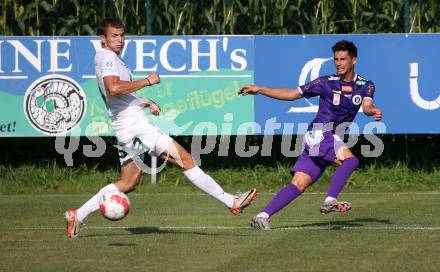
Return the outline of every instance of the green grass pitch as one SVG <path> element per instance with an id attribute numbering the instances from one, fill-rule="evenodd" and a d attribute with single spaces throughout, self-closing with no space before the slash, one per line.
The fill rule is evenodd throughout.
<path id="1" fill-rule="evenodd" d="M 223 205 L 205 195 L 195 193 L 181 194 L 177 193 L 131 194 L 132 208 L 127 218 L 118 222 L 111 222 L 96 214 L 89 216 L 86 227 L 77 239 L 66 239 L 62 214 L 66 209 L 79 206 L 90 195 L 0 195 L 0 271 L 112 271 L 116 270 L 128 271 L 438 271 L 440 266 L 440 194 L 427 192 L 403 193 L 344 193 L 340 199 L 353 201 L 353 209 L 347 213 L 320 215 L 319 208 L 324 195 L 316 193 L 306 193 L 272 218 L 273 231 L 267 232 L 251 230 L 247 222 L 271 198 L 271 194 L 260 193 L 255 202 L 239 216 L 232 216 Z"/>

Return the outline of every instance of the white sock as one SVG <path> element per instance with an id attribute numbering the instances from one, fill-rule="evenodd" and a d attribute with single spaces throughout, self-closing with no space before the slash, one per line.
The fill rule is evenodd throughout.
<path id="1" fill-rule="evenodd" d="M 227 206 L 232 209 L 234 201 L 234 196 L 230 194 L 224 192 L 224 190 L 217 184 L 215 180 L 204 172 L 197 166 L 193 168 L 185 171 L 184 170 L 184 175 L 197 187 L 208 194 L 212 196 Z"/>
<path id="2" fill-rule="evenodd" d="M 336 198 L 329 196 L 327 196 L 324 201 L 324 202 L 328 202 L 332 201 L 337 200 Z"/>
<path id="3" fill-rule="evenodd" d="M 265 212 L 261 212 L 257 214 L 257 217 L 268 218 L 269 218 L 269 214 L 268 214 Z"/>
<path id="4" fill-rule="evenodd" d="M 86 202 L 78 209 L 77 210 L 77 220 L 81 222 L 84 222 L 85 218 L 90 214 L 98 210 L 99 208 L 99 204 L 100 200 L 105 193 L 109 191 L 119 190 L 118 189 L 115 185 L 116 184 L 110 183 L 112 184 L 109 184 L 104 187 L 99 191 L 91 198 Z"/>

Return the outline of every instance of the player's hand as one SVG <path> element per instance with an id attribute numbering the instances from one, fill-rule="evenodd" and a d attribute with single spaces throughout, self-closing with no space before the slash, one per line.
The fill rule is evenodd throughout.
<path id="1" fill-rule="evenodd" d="M 380 121 L 382 118 L 382 110 L 381 112 L 380 108 L 374 107 L 372 111 L 373 111 L 373 117 L 375 121 Z"/>
<path id="2" fill-rule="evenodd" d="M 154 72 L 153 72 L 149 74 L 147 78 L 149 81 L 150 82 L 150 86 L 156 84 L 160 83 L 160 77 L 158 73 Z"/>
<path id="3" fill-rule="evenodd" d="M 139 105 L 142 107 L 149 107 L 151 113 L 156 116 L 160 114 L 161 109 L 159 105 L 156 103 L 154 101 L 142 98 L 139 98 Z"/>
<path id="4" fill-rule="evenodd" d="M 149 108 L 151 113 L 156 116 L 158 116 L 160 114 L 161 110 L 160 106 L 157 104 L 153 102 L 151 103 Z"/>
<path id="5" fill-rule="evenodd" d="M 238 92 L 239 95 L 249 95 L 247 94 L 255 95 L 259 93 L 260 91 L 260 87 L 255 85 L 243 85 Z"/>

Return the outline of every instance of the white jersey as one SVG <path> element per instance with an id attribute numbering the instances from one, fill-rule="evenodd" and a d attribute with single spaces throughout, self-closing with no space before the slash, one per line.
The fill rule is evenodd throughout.
<path id="1" fill-rule="evenodd" d="M 172 138 L 165 134 L 157 127 L 150 123 L 143 111 L 143 107 L 139 106 L 139 98 L 133 93 L 122 95 L 111 96 L 104 84 L 104 76 L 116 76 L 125 81 L 131 81 L 132 77 L 131 72 L 122 59 L 114 52 L 105 48 L 101 48 L 97 50 L 95 58 L 95 71 L 99 87 L 108 109 L 111 120 L 111 124 L 120 145 L 119 158 L 122 166 L 128 160 L 133 159 L 137 163 L 136 158 L 138 153 L 137 146 L 142 147 L 142 152 L 153 153 L 158 156 L 166 150 L 173 140 Z"/>
<path id="2" fill-rule="evenodd" d="M 95 72 L 99 87 L 106 104 L 111 120 L 118 119 L 125 116 L 129 116 L 133 114 L 138 114 L 143 110 L 139 103 L 138 97 L 135 94 L 135 92 L 129 94 L 112 96 L 105 87 L 104 80 L 104 76 L 116 76 L 120 78 L 120 80 L 127 81 L 131 81 L 132 77 L 131 72 L 119 55 L 112 51 L 104 48 L 99 48 L 96 53 L 95 58 Z"/>

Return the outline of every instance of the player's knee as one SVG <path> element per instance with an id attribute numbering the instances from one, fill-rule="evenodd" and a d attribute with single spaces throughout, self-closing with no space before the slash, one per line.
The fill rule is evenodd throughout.
<path id="1" fill-rule="evenodd" d="M 359 165 L 360 162 L 358 158 L 353 156 L 354 157 L 352 157 L 345 159 L 343 163 L 349 162 L 351 166 L 351 168 L 356 169 Z"/>
<path id="2" fill-rule="evenodd" d="M 193 160 L 192 161 L 192 157 L 190 161 L 189 159 L 188 161 L 183 163 L 183 168 L 184 170 L 188 170 L 194 168 L 195 166 L 195 164 Z"/>
<path id="3" fill-rule="evenodd" d="M 141 176 L 141 174 L 138 174 L 130 178 L 130 184 L 133 188 L 137 188 L 139 184 Z"/>
<path id="4" fill-rule="evenodd" d="M 299 191 L 304 192 L 307 188 L 310 185 L 302 180 L 296 179 L 295 179 L 293 180 L 292 180 L 291 184 L 298 188 Z"/>
<path id="5" fill-rule="evenodd" d="M 194 167 L 195 167 L 195 163 L 191 155 L 187 152 L 183 152 L 181 155 L 182 166 L 183 170 L 188 170 Z"/>
<path id="6" fill-rule="evenodd" d="M 360 162 L 358 158 L 356 157 L 354 157 L 355 165 L 356 168 L 359 166 Z"/>
<path id="7" fill-rule="evenodd" d="M 308 175 L 304 173 L 296 172 L 291 182 L 291 184 L 292 184 L 297 187 L 299 191 L 304 192 L 313 182 L 312 178 Z"/>
<path id="8" fill-rule="evenodd" d="M 126 177 L 122 180 L 124 185 L 124 193 L 127 193 L 136 190 L 139 184 L 141 176 L 141 174 L 138 174 L 127 177 Z"/>
<path id="9" fill-rule="evenodd" d="M 291 184 L 298 188 L 298 189 L 300 192 L 304 192 L 308 186 L 303 185 L 305 184 L 295 182 L 291 182 Z"/>

